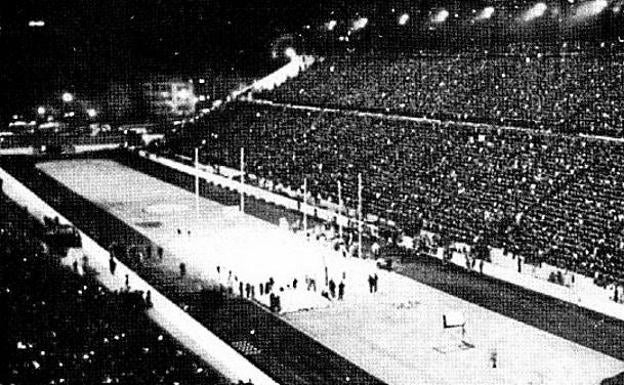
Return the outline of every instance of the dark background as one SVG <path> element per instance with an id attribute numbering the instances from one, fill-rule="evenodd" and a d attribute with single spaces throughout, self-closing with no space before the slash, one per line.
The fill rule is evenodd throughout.
<path id="1" fill-rule="evenodd" d="M 1 0 L 0 6 L 0 123 L 4 127 L 11 114 L 28 112 L 39 104 L 58 99 L 63 91 L 77 92 L 87 96 L 105 92 L 112 82 L 133 85 L 156 75 L 188 76 L 192 75 L 258 77 L 284 63 L 283 48 L 293 46 L 299 51 L 324 54 L 334 50 L 354 49 L 358 52 L 380 51 L 407 52 L 425 47 L 459 49 L 471 46 L 493 47 L 512 41 L 547 42 L 567 40 L 609 40 L 618 43 L 624 24 L 622 12 L 605 11 L 601 16 L 581 25 L 571 25 L 565 21 L 573 6 L 567 1 L 546 1 L 550 8 L 546 15 L 538 21 L 522 26 L 517 21 L 518 15 L 537 2 L 514 0 L 505 1 L 361 0 L 347 1 L 309 0 L 40 0 Z M 368 17 L 367 28 L 351 35 L 348 43 L 338 41 L 338 36 L 345 36 L 352 20 L 360 16 Z M 488 5 L 496 7 L 495 17 L 485 23 L 470 23 L 474 9 L 479 10 Z M 430 19 L 442 6 L 450 11 L 451 17 L 442 25 L 431 25 Z M 411 15 L 407 26 L 398 26 L 397 21 L 402 12 Z M 332 19 L 339 21 L 337 27 L 330 33 L 322 25 Z M 41 28 L 28 28 L 29 20 L 43 20 L 46 24 Z M 610 9 L 623 2 L 610 0 Z M 277 58 L 272 57 L 273 50 L 279 54 Z"/>

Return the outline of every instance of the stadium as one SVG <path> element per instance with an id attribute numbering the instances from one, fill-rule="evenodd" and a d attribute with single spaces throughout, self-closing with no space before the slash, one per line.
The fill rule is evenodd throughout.
<path id="1" fill-rule="evenodd" d="M 0 286 L 5 352 L 2 384 L 212 384 L 225 385 L 388 384 L 624 384 L 624 13 L 622 0 L 532 1 L 519 0 L 326 2 L 301 4 L 185 1 L 100 3 L 92 0 L 82 9 L 74 0 L 53 5 L 34 0 L 23 4 L 10 1 L 0 24 L 0 49 L 12 54 L 1 67 L 3 92 L 0 111 Z"/>

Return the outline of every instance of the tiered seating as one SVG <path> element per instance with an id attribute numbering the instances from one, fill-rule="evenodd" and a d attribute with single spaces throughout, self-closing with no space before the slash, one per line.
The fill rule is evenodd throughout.
<path id="1" fill-rule="evenodd" d="M 221 113 L 213 115 L 188 137 L 170 138 L 168 144 L 175 152 L 191 155 L 193 147 L 203 140 L 203 159 L 238 168 L 240 146 L 246 148 L 248 172 L 298 190 L 306 177 L 312 196 L 337 202 L 337 180 L 343 181 L 346 206 L 355 209 L 357 202 L 357 174 L 362 172 L 364 181 L 364 211 L 393 221 L 412 235 L 421 228 L 438 233 L 446 240 L 472 243 L 477 236 L 485 237 L 491 246 L 504 247 L 529 258 L 545 261 L 592 275 L 602 252 L 621 255 L 618 232 L 620 209 L 619 165 L 624 155 L 620 144 L 527 130 L 508 130 L 433 124 L 356 114 L 294 109 L 240 103 L 231 105 Z M 615 256 L 612 262 L 600 264 L 600 272 L 621 280 L 621 269 Z M 606 237 L 603 245 L 593 252 L 598 240 Z"/>
<path id="2" fill-rule="evenodd" d="M 546 129 L 570 133 L 584 133 L 622 136 L 624 127 L 624 90 L 621 85 L 624 80 L 624 65 L 619 54 L 608 44 L 593 46 L 588 55 L 587 48 L 560 46 L 550 49 L 524 44 L 518 44 L 500 48 L 495 52 L 473 52 L 449 54 L 431 53 L 407 54 L 396 57 L 368 56 L 333 56 L 318 62 L 311 69 L 277 89 L 257 96 L 280 102 L 308 105 L 329 106 L 358 110 L 372 110 L 458 121 L 465 121 Z"/>
<path id="3" fill-rule="evenodd" d="M 3 306 L 5 346 L 6 383 L 17 384 L 129 383 L 136 384 L 178 383 L 193 384 L 223 384 L 228 383 L 180 346 L 149 320 L 141 309 L 130 305 L 128 293 L 112 293 L 101 287 L 90 277 L 82 277 L 60 266 L 55 257 L 47 255 L 40 241 L 40 227 L 28 219 L 28 213 L 10 204 L 0 203 L 0 253 L 3 257 L 0 261 L 0 299 Z"/>
<path id="4" fill-rule="evenodd" d="M 539 239 L 537 246 L 544 255 L 538 257 L 564 268 L 574 269 L 605 283 L 614 281 L 624 282 L 624 237 L 622 231 L 624 227 L 624 176 L 619 168 L 624 162 L 621 143 L 596 142 L 586 147 L 584 151 L 592 153 L 587 157 L 588 163 L 586 171 L 578 172 L 571 182 L 527 215 L 523 221 L 526 227 L 531 226 L 536 233 L 542 233 L 541 239 L 533 236 L 531 240 Z"/>

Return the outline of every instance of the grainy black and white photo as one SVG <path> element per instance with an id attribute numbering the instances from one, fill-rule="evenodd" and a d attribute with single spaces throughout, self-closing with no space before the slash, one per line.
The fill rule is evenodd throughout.
<path id="1" fill-rule="evenodd" d="M 624 385 L 624 0 L 0 0 L 0 312 L 3 353 L 0 385 L 352 385 Z"/>

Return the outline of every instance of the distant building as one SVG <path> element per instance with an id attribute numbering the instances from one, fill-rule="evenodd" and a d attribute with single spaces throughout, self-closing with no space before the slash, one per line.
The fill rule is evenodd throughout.
<path id="1" fill-rule="evenodd" d="M 173 81 L 155 81 L 143 83 L 142 89 L 144 102 L 149 115 L 161 117 L 177 117 L 193 115 L 196 111 L 196 106 L 199 100 L 195 94 L 193 84 L 189 82 Z"/>

